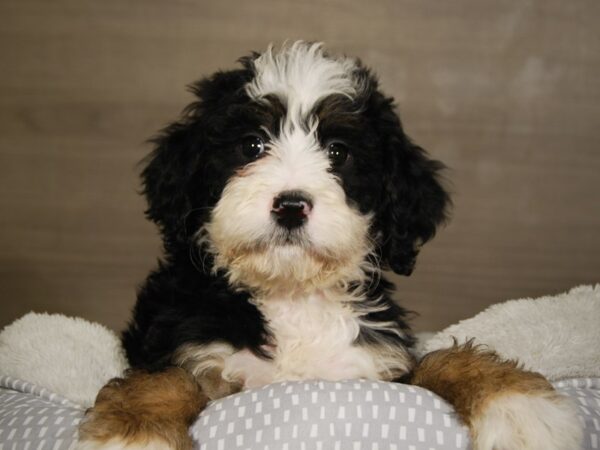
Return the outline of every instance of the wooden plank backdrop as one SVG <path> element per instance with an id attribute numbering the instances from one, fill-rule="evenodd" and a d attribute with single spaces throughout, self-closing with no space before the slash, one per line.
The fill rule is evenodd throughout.
<path id="1" fill-rule="evenodd" d="M 421 314 L 413 323 L 418 330 L 436 330 L 508 298 L 556 293 L 576 285 L 600 280 L 600 2 L 579 0 L 452 1 L 416 0 L 255 0 L 251 1 L 137 0 L 0 0 L 0 327 L 30 310 L 56 312 L 86 317 L 117 329 L 123 328 L 135 298 L 135 289 L 160 254 L 156 230 L 143 219 L 144 204 L 138 193 L 138 161 L 150 150 L 145 141 L 175 116 L 191 98 L 183 86 L 217 69 L 234 67 L 237 57 L 287 39 L 323 40 L 334 50 L 359 56 L 379 73 L 384 90 L 397 98 L 408 134 L 451 168 L 447 174 L 455 204 L 452 222 L 423 251 L 414 276 L 397 278 L 399 301 Z"/>

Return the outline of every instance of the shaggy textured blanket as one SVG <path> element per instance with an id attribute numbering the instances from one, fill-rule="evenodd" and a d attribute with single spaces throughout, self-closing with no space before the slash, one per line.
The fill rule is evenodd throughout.
<path id="1" fill-rule="evenodd" d="M 593 286 L 580 286 L 562 294 L 534 299 L 513 300 L 494 305 L 470 319 L 464 320 L 441 331 L 425 342 L 421 347 L 422 354 L 453 345 L 454 338 L 459 344 L 473 338 L 476 344 L 483 344 L 499 353 L 503 357 L 520 361 L 524 368 L 541 373 L 552 381 L 568 378 L 585 377 L 600 377 L 600 283 Z"/>
<path id="2" fill-rule="evenodd" d="M 119 339 L 114 332 L 101 325 L 78 318 L 73 318 L 58 314 L 47 314 L 29 313 L 5 328 L 0 334 L 0 374 L 19 380 L 24 380 L 86 407 L 92 406 L 98 391 L 109 379 L 120 376 L 128 366 Z"/>

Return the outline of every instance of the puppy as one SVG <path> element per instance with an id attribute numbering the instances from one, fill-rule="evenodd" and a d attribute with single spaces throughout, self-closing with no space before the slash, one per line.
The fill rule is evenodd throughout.
<path id="1" fill-rule="evenodd" d="M 137 448 L 190 449 L 192 444 L 186 430 L 207 402 L 238 391 L 284 380 L 361 378 L 394 381 L 403 378 L 430 389 L 450 401 L 471 430 L 475 449 L 576 449 L 579 431 L 572 407 L 540 375 L 519 370 L 514 363 L 500 361 L 494 354 L 469 345 L 429 354 L 418 367 L 408 351 L 414 341 L 406 322 L 406 311 L 391 300 L 392 285 L 381 275 L 384 268 L 409 276 L 421 245 L 429 240 L 446 218 L 450 199 L 439 180 L 443 164 L 433 160 L 405 135 L 391 99 L 381 93 L 375 76 L 355 58 L 330 56 L 319 44 L 297 42 L 276 51 L 272 48 L 241 59 L 241 68 L 218 73 L 191 86 L 196 99 L 157 139 L 142 176 L 148 204 L 147 217 L 159 226 L 166 255 L 140 289 L 132 320 L 122 338 L 132 369 L 123 379 L 112 380 L 99 394 L 80 429 L 80 449 Z"/>

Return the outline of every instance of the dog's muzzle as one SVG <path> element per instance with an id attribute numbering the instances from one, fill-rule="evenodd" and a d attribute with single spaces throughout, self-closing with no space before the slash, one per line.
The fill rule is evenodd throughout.
<path id="1" fill-rule="evenodd" d="M 284 191 L 275 198 L 272 205 L 271 214 L 279 225 L 289 230 L 300 227 L 306 222 L 313 206 L 312 201 L 309 195 L 302 191 Z"/>

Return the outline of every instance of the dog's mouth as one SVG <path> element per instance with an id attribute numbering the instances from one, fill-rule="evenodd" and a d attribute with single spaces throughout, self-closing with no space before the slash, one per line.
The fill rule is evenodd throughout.
<path id="1" fill-rule="evenodd" d="M 310 240 L 304 228 L 299 228 L 289 229 L 281 226 L 277 226 L 272 234 L 270 243 L 275 246 L 293 246 L 305 248 L 310 247 Z"/>

